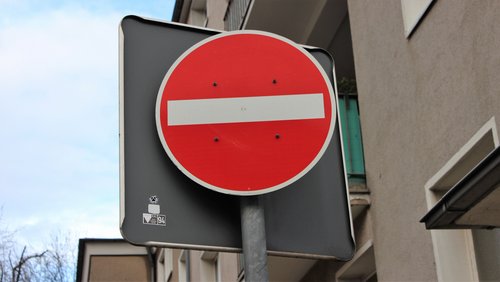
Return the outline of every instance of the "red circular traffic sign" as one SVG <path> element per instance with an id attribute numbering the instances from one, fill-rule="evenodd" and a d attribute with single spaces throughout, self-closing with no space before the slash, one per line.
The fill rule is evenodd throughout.
<path id="1" fill-rule="evenodd" d="M 159 91 L 156 106 L 156 123 L 161 142 L 170 159 L 187 176 L 201 185 L 222 193 L 238 195 L 253 195 L 271 192 L 289 185 L 304 175 L 319 161 L 329 144 L 335 126 L 336 110 L 333 91 L 330 81 L 320 65 L 308 52 L 288 39 L 269 33 L 253 31 L 238 31 L 218 34 L 200 42 L 188 50 L 174 63 L 165 76 Z"/>

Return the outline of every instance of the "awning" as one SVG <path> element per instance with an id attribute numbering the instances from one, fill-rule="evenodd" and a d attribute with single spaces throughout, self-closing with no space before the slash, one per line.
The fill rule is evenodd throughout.
<path id="1" fill-rule="evenodd" d="M 427 229 L 471 229 L 484 228 L 488 229 L 500 227 L 500 185 L 500 147 L 497 147 L 476 166 L 467 175 L 448 191 L 424 217 L 419 221 L 425 223 Z"/>

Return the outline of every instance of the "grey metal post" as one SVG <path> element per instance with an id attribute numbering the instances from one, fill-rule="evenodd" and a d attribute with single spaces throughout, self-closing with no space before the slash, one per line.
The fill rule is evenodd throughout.
<path id="1" fill-rule="evenodd" d="M 242 241 L 245 270 L 245 282 L 263 282 L 268 281 L 267 259 L 265 227 L 264 208 L 258 197 L 260 196 L 242 196 L 240 201 L 241 217 Z"/>

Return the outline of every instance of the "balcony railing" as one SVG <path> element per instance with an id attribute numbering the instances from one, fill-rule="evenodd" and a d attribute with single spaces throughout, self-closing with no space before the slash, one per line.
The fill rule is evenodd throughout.
<path id="1" fill-rule="evenodd" d="M 344 147 L 344 151 L 347 175 L 350 186 L 353 185 L 365 183 L 365 171 L 363 150 L 361 129 L 357 96 L 355 93 L 339 93 L 339 113 L 341 124 L 342 136 Z"/>

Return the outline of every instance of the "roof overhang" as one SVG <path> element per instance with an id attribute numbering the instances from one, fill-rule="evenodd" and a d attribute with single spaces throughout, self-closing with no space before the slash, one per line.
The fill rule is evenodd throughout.
<path id="1" fill-rule="evenodd" d="M 464 177 L 443 196 L 436 204 L 420 221 L 425 223 L 427 229 L 471 229 L 486 228 L 488 229 L 500 227 L 500 185 L 500 147 L 497 147 L 488 155 Z"/>
<path id="2" fill-rule="evenodd" d="M 336 0 L 332 1 L 322 0 L 276 0 L 272 1 L 264 0 L 253 0 L 249 11 L 246 15 L 243 25 L 243 29 L 250 29 L 263 30 L 284 36 L 298 43 L 312 45 L 324 48 L 328 46 L 334 35 L 334 31 L 338 29 L 347 14 L 347 2 L 344 0 Z"/>
<path id="3" fill-rule="evenodd" d="M 187 21 L 188 14 L 190 9 L 192 0 L 176 0 L 175 3 L 171 21 L 175 22 L 186 23 Z"/>
<path id="4" fill-rule="evenodd" d="M 297 43 L 321 48 L 328 51 L 333 56 L 335 63 L 336 74 L 338 78 L 346 77 L 351 78 L 355 78 L 352 43 L 349 21 L 347 0 L 275 0 L 271 1 L 267 0 L 252 0 L 248 11 L 245 15 L 242 28 L 248 30 L 262 30 L 274 33 L 288 38 Z"/>

